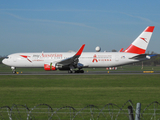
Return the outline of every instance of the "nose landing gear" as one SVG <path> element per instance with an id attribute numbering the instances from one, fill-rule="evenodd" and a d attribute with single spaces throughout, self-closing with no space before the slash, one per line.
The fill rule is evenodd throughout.
<path id="1" fill-rule="evenodd" d="M 14 74 L 16 74 L 16 69 L 15 71 L 16 68 L 15 67 L 11 67 L 13 75 Z"/>

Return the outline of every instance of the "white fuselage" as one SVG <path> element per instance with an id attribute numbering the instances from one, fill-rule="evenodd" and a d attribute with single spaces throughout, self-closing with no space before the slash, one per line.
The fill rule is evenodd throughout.
<path id="1" fill-rule="evenodd" d="M 102 67 L 106 68 L 111 67 L 115 67 L 123 65 L 140 61 L 150 59 L 150 56 L 146 55 L 145 53 L 154 29 L 154 26 L 148 26 L 130 45 L 126 50 L 121 49 L 120 52 L 83 52 L 83 50 L 85 46 L 85 44 L 83 44 L 77 52 L 68 53 L 70 52 L 62 53 L 58 52 L 54 53 L 18 53 L 12 54 L 5 58 L 2 62 L 7 65 L 10 66 L 13 71 L 14 74 L 15 72 L 15 68 L 18 67 L 44 67 L 45 70 L 58 70 L 56 69 L 63 70 L 69 70 L 68 72 L 70 73 L 75 72 L 80 73 L 84 73 L 83 69 L 82 71 L 81 69 L 85 67 L 98 68 L 102 68 Z M 76 68 L 80 69 L 75 71 L 72 70 Z"/>
<path id="2" fill-rule="evenodd" d="M 82 69 L 84 67 L 98 68 L 105 67 L 114 67 L 139 61 L 140 60 L 130 59 L 131 58 L 139 54 L 128 53 L 122 52 L 83 52 L 79 58 L 79 62 L 77 62 L 81 65 Z M 67 53 L 68 52 L 64 53 L 57 52 L 55 53 L 17 53 L 9 55 L 9 56 L 2 61 L 5 64 L 9 66 L 16 67 L 44 67 L 44 64 L 47 63 L 54 63 L 56 64 L 58 62 L 71 57 L 75 54 L 75 52 Z M 26 57 L 23 57 L 24 56 Z"/>

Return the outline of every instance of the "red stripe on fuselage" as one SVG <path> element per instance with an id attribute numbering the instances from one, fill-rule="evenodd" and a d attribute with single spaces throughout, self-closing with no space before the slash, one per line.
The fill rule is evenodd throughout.
<path id="1" fill-rule="evenodd" d="M 26 58 L 31 56 L 21 55 L 19 56 Z"/>
<path id="2" fill-rule="evenodd" d="M 140 54 L 144 54 L 146 50 L 142 49 L 131 44 L 124 52 L 131 53 Z"/>

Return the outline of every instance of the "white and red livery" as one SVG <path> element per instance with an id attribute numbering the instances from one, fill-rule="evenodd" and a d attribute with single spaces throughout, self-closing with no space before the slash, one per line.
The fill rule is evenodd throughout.
<path id="1" fill-rule="evenodd" d="M 13 73 L 16 73 L 15 68 L 18 67 L 41 67 L 45 69 L 46 70 L 52 70 L 54 71 L 58 69 L 59 70 L 66 70 L 70 73 L 74 72 L 78 73 L 82 73 L 85 72 L 81 69 L 84 68 L 88 68 L 86 67 L 93 68 L 104 68 L 115 67 L 127 64 L 141 61 L 145 60 L 150 59 L 151 56 L 146 54 L 145 53 L 154 29 L 154 26 L 148 26 L 132 43 L 126 50 L 123 50 L 123 48 L 118 52 L 83 52 L 83 50 L 85 46 L 85 44 L 83 44 L 76 54 L 74 51 L 70 53 L 66 52 L 60 53 L 62 52 L 46 53 L 18 53 L 12 54 L 10 55 L 1 62 L 6 65 L 11 66 Z M 79 70 L 74 70 L 77 69 Z"/>

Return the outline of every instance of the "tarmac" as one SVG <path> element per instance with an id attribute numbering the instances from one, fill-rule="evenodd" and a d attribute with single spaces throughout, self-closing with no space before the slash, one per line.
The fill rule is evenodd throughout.
<path id="1" fill-rule="evenodd" d="M 14 74 L 10 72 L 4 72 L 0 73 L 0 75 L 130 75 L 128 74 L 136 75 L 141 74 L 139 75 L 146 74 L 160 74 L 160 71 L 127 71 L 123 72 L 119 71 L 86 71 L 83 73 L 68 73 L 68 71 L 55 71 L 57 72 L 53 71 L 46 71 L 42 72 L 18 72 L 15 74 Z"/>

